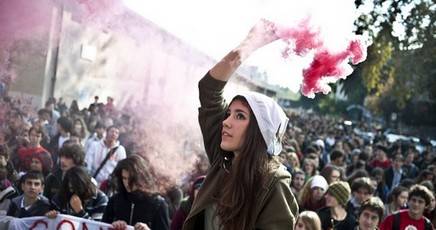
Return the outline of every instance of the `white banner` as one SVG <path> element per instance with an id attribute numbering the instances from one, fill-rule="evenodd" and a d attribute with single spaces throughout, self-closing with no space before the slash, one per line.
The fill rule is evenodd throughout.
<path id="1" fill-rule="evenodd" d="M 105 223 L 76 217 L 67 215 L 59 215 L 54 219 L 50 219 L 46 217 L 41 216 L 37 217 L 19 218 L 15 218 L 7 216 L 0 217 L 0 229 L 19 230 L 112 230 L 112 225 Z M 127 230 L 131 230 L 135 229 L 131 226 L 127 226 Z"/>

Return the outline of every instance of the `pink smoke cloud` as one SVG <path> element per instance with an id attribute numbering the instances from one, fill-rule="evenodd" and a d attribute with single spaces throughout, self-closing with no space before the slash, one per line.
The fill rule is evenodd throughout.
<path id="1" fill-rule="evenodd" d="M 344 79 L 352 73 L 353 69 L 348 63 L 351 59 L 351 63 L 355 65 L 365 60 L 367 55 L 366 51 L 366 47 L 360 37 L 356 37 L 348 41 L 346 47 L 338 51 L 332 51 L 323 43 L 324 38 L 318 29 L 310 25 L 310 18 L 302 20 L 296 27 L 286 27 L 279 24 L 276 28 L 276 33 L 278 37 L 288 44 L 282 53 L 283 57 L 287 58 L 292 55 L 304 56 L 311 52 L 315 54 L 309 66 L 303 70 L 303 80 L 300 91 L 305 97 L 314 98 L 315 94 L 321 92 L 326 94 L 332 90 L 328 83 L 334 83 L 340 79 Z"/>

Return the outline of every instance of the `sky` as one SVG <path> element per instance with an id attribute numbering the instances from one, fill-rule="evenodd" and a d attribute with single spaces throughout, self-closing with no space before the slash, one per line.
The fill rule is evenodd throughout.
<path id="1" fill-rule="evenodd" d="M 298 21 L 308 16 L 312 18 L 313 27 L 320 28 L 326 43 L 333 49 L 342 44 L 342 39 L 351 35 L 353 23 L 357 15 L 353 0 L 267 0 L 185 0 L 181 1 L 171 0 L 123 0 L 126 6 L 213 58 L 218 60 L 237 45 L 245 36 L 253 25 L 262 17 L 284 25 L 295 26 Z M 310 52 L 304 57 L 294 56 L 284 59 L 281 54 L 287 44 L 282 41 L 277 41 L 254 53 L 244 64 L 257 66 L 260 71 L 264 71 L 268 74 L 270 83 L 287 87 L 296 93 L 299 89 L 302 79 L 302 70 L 308 66 L 313 57 Z"/>

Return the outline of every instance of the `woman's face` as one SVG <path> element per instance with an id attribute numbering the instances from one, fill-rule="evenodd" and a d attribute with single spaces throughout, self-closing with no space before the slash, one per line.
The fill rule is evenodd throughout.
<path id="1" fill-rule="evenodd" d="M 304 165 L 303 171 L 304 170 L 308 175 L 312 175 L 313 171 L 314 171 L 314 167 L 310 162 L 306 162 Z"/>
<path id="2" fill-rule="evenodd" d="M 408 200 L 408 192 L 406 191 L 404 191 L 400 193 L 397 198 L 397 206 L 400 207 L 405 207 Z"/>
<path id="3" fill-rule="evenodd" d="M 298 159 L 295 157 L 290 157 L 289 160 L 292 167 L 295 168 L 298 166 Z"/>
<path id="4" fill-rule="evenodd" d="M 136 190 L 137 189 L 136 185 L 130 186 L 129 184 L 129 180 L 130 176 L 128 171 L 123 169 L 121 172 L 122 180 L 124 186 L 127 192 L 131 192 Z"/>
<path id="5" fill-rule="evenodd" d="M 304 185 L 305 179 L 303 174 L 296 174 L 294 178 L 292 180 L 293 187 L 299 190 L 302 189 L 303 185 Z"/>
<path id="6" fill-rule="evenodd" d="M 314 201 L 318 201 L 322 199 L 324 195 L 325 191 L 321 188 L 319 187 L 316 187 L 312 188 L 312 200 Z"/>
<path id="7" fill-rule="evenodd" d="M 237 152 L 241 151 L 246 136 L 246 132 L 250 121 L 250 109 L 239 100 L 236 100 L 231 103 L 227 112 L 227 118 L 223 122 L 222 135 L 222 139 L 220 147 L 224 150 L 227 151 Z"/>
<path id="8" fill-rule="evenodd" d="M 306 230 L 306 227 L 304 221 L 303 222 L 301 218 L 298 218 L 297 222 L 295 226 L 295 230 Z"/>

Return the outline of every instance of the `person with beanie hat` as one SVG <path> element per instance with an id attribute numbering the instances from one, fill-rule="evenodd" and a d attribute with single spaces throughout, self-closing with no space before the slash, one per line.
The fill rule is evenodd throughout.
<path id="1" fill-rule="evenodd" d="M 353 229 L 357 223 L 355 217 L 347 212 L 346 209 L 347 202 L 349 201 L 351 193 L 351 189 L 348 183 L 343 181 L 332 182 L 329 187 L 325 195 L 326 203 L 326 207 L 318 211 L 321 221 L 322 229 L 327 229 L 344 230 Z"/>
<path id="2" fill-rule="evenodd" d="M 239 66 L 253 51 L 279 38 L 275 33 L 275 24 L 266 20 L 261 20 L 250 31 L 246 39 L 212 68 L 199 82 L 199 94 L 201 107 L 199 109 L 199 122 L 203 137 L 205 149 L 211 166 L 183 227 L 184 230 L 197 229 L 215 229 L 240 230 L 263 229 L 293 229 L 298 211 L 298 205 L 290 187 L 291 176 L 284 166 L 278 161 L 277 156 L 281 151 L 282 147 L 281 143 L 287 127 L 288 119 L 282 108 L 271 98 L 261 94 L 253 92 L 238 93 L 227 105 L 223 97 L 223 91 L 227 82 Z"/>

